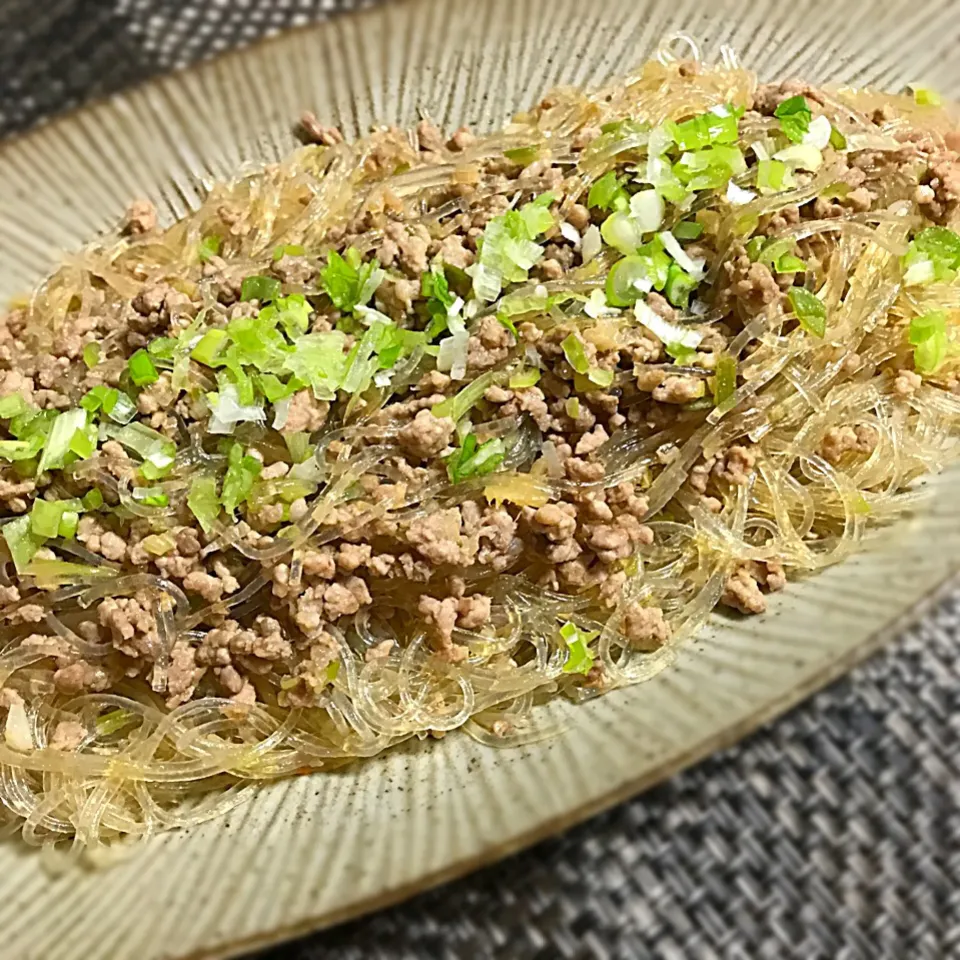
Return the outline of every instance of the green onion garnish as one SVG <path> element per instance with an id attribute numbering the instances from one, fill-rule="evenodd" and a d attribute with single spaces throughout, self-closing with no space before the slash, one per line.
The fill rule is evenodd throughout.
<path id="1" fill-rule="evenodd" d="M 779 192 L 787 186 L 789 181 L 787 165 L 782 161 L 773 159 L 759 160 L 757 167 L 757 188 L 761 193 L 766 194 Z"/>
<path id="2" fill-rule="evenodd" d="M 224 478 L 221 496 L 221 502 L 229 514 L 233 513 L 239 504 L 245 501 L 250 494 L 254 484 L 261 472 L 262 464 L 257 458 L 244 454 L 242 444 L 235 443 L 231 446 L 228 456 L 228 468 Z"/>
<path id="3" fill-rule="evenodd" d="M 583 342 L 576 333 L 570 333 L 561 343 L 561 347 L 567 361 L 576 373 L 586 375 L 589 368 L 589 361 L 586 354 Z"/>
<path id="4" fill-rule="evenodd" d="M 614 371 L 597 367 L 590 367 L 587 372 L 587 376 L 590 382 L 604 389 L 608 388 L 612 385 L 614 378 Z"/>
<path id="5" fill-rule="evenodd" d="M 23 573 L 36 553 L 43 545 L 44 539 L 33 533 L 31 529 L 31 519 L 29 515 L 23 515 L 3 525 L 2 533 L 7 545 L 17 573 Z"/>
<path id="6" fill-rule="evenodd" d="M 704 228 L 702 223 L 687 220 L 689 221 L 681 221 L 675 224 L 672 229 L 673 235 L 679 240 L 694 240 L 699 238 L 703 233 Z"/>
<path id="7" fill-rule="evenodd" d="M 217 486 L 215 478 L 211 476 L 198 476 L 193 478 L 187 499 L 187 505 L 200 524 L 205 533 L 211 533 L 216 525 L 220 511 L 220 503 L 217 493 Z"/>
<path id="8" fill-rule="evenodd" d="M 729 354 L 723 354 L 717 361 L 713 383 L 713 395 L 715 405 L 719 407 L 728 402 L 733 396 L 736 390 L 737 370 L 737 360 Z"/>
<path id="9" fill-rule="evenodd" d="M 209 330 L 204 334 L 190 353 L 192 359 L 208 367 L 218 366 L 218 357 L 225 345 L 228 338 L 227 330 L 215 328 Z"/>
<path id="10" fill-rule="evenodd" d="M 781 128 L 788 139 L 797 143 L 801 142 L 808 131 L 812 118 L 812 112 L 805 98 L 801 94 L 789 98 L 780 103 L 775 111 L 775 117 L 780 120 Z"/>
<path id="11" fill-rule="evenodd" d="M 11 419 L 24 413 L 29 409 L 29 405 L 20 394 L 11 394 L 0 399 L 0 419 Z"/>
<path id="12" fill-rule="evenodd" d="M 43 448 L 43 452 L 37 470 L 39 474 L 47 470 L 62 467 L 66 458 L 70 453 L 70 447 L 76 433 L 86 427 L 87 419 L 87 412 L 82 409 L 74 409 L 59 414 L 53 422 L 51 429 Z"/>
<path id="13" fill-rule="evenodd" d="M 471 433 L 464 439 L 461 447 L 446 459 L 447 470 L 451 482 L 458 483 L 470 478 L 489 474 L 503 461 L 505 454 L 503 442 L 500 438 L 495 438 L 478 445 L 475 434 Z"/>
<path id="14" fill-rule="evenodd" d="M 201 262 L 207 262 L 213 257 L 219 255 L 222 245 L 222 238 L 217 235 L 208 235 L 201 240 L 198 249 L 198 256 Z"/>
<path id="15" fill-rule="evenodd" d="M 699 281 L 688 275 L 678 264 L 674 263 L 669 266 L 667 281 L 664 292 L 669 302 L 674 306 L 687 311 L 691 292 L 697 288 Z"/>
<path id="16" fill-rule="evenodd" d="M 592 184 L 588 195 L 587 206 L 608 210 L 626 210 L 629 205 L 629 195 L 623 188 L 620 180 L 614 170 L 610 170 Z"/>
<path id="17" fill-rule="evenodd" d="M 241 286 L 241 301 L 256 300 L 262 303 L 266 303 L 275 299 L 281 294 L 281 283 L 277 279 L 259 275 L 255 275 L 243 279 Z"/>
<path id="18" fill-rule="evenodd" d="M 599 631 L 581 631 L 573 622 L 565 622 L 561 627 L 559 632 L 568 649 L 568 656 L 562 668 L 563 673 L 588 675 L 593 666 L 595 658 L 589 649 L 589 643 L 599 635 Z"/>
<path id="19" fill-rule="evenodd" d="M 282 244 L 276 246 L 273 251 L 272 258 L 275 262 L 280 260 L 285 256 L 301 256 L 305 254 L 305 250 L 303 246 L 298 244 Z"/>
<path id="20" fill-rule="evenodd" d="M 523 368 L 510 376 L 508 386 L 512 389 L 520 389 L 534 386 L 539 382 L 540 376 L 540 370 L 534 366 L 529 368 Z"/>
<path id="21" fill-rule="evenodd" d="M 914 366 L 917 371 L 924 374 L 932 374 L 940 367 L 946 358 L 949 344 L 945 311 L 935 310 L 912 319 L 909 328 L 909 343 L 914 346 Z"/>
<path id="22" fill-rule="evenodd" d="M 85 365 L 88 369 L 94 368 L 100 362 L 100 347 L 98 343 L 94 342 L 90 342 L 84 345 L 82 353 L 82 358 Z"/>
<path id="23" fill-rule="evenodd" d="M 913 88 L 913 93 L 915 104 L 922 106 L 941 106 L 942 102 L 942 98 L 938 92 L 931 88 L 917 86 Z"/>
<path id="24" fill-rule="evenodd" d="M 128 360 L 128 368 L 132 382 L 139 387 L 145 386 L 155 382 L 159 379 L 159 374 L 148 351 L 142 348 L 136 351 Z"/>
<path id="25" fill-rule="evenodd" d="M 802 328 L 813 335 L 821 338 L 825 336 L 826 326 L 826 308 L 822 301 L 814 294 L 802 287 L 792 287 L 788 292 L 788 298 L 795 314 Z"/>

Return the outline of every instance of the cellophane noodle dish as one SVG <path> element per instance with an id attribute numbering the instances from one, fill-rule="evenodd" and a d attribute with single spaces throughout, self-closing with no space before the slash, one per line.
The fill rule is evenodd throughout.
<path id="1" fill-rule="evenodd" d="M 2 608 L 0 794 L 7 830 L 55 852 L 94 851 L 217 815 L 269 779 L 336 768 L 407 740 L 461 730 L 489 745 L 522 743 L 551 733 L 537 722 L 539 703 L 559 695 L 578 702 L 655 675 L 719 605 L 744 615 L 762 613 L 772 592 L 857 550 L 867 531 L 917 504 L 921 480 L 953 459 L 960 420 L 960 235 L 960 137 L 955 110 L 924 86 L 893 95 L 790 83 L 762 84 L 725 48 L 718 64 L 704 65 L 691 38 L 673 37 L 650 62 L 599 90 L 557 89 L 495 134 L 381 127 L 354 143 L 305 113 L 287 159 L 214 187 L 198 210 L 164 228 L 149 201 L 134 201 L 118 230 L 75 255 L 0 318 L 0 604 Z"/>

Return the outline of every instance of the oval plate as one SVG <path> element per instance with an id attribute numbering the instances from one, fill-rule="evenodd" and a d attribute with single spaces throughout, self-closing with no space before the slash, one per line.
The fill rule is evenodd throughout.
<path id="1" fill-rule="evenodd" d="M 567 732 L 537 745 L 496 752 L 461 736 L 404 747 L 345 772 L 297 778 L 267 788 L 227 818 L 155 840 L 130 859 L 103 873 L 77 872 L 52 880 L 25 845 L 9 842 L 0 851 L 0 923 L 6 957 L 81 960 L 93 956 L 150 960 L 228 956 L 320 927 L 391 902 L 514 851 L 640 790 L 747 733 L 842 672 L 893 634 L 960 569 L 960 472 L 931 483 L 934 495 L 925 509 L 875 538 L 865 553 L 811 581 L 791 585 L 764 617 L 741 621 L 716 617 L 700 637 L 680 649 L 673 666 L 646 683 L 576 708 L 561 702 L 544 709 Z M 894 90 L 918 78 L 948 93 L 960 93 L 960 72 L 943 2 L 858 2 L 839 8 L 834 2 L 705 4 L 683 0 L 415 0 L 295 32 L 67 116 L 0 149 L 0 296 L 23 292 L 63 254 L 116 222 L 130 198 L 150 195 L 169 221 L 197 204 L 207 183 L 234 174 L 241 165 L 276 160 L 294 146 L 289 124 L 306 107 L 354 137 L 374 123 L 414 123 L 422 112 L 449 129 L 462 123 L 491 130 L 557 83 L 595 84 L 643 60 L 669 32 L 682 29 L 702 39 L 708 59 L 726 42 L 766 79 L 795 76 L 817 82 L 872 84 Z"/>

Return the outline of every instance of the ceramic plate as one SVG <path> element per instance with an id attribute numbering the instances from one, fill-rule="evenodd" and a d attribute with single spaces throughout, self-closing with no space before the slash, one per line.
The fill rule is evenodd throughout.
<path id="1" fill-rule="evenodd" d="M 41 960 L 202 958 L 232 955 L 381 906 L 504 855 L 634 793 L 753 729 L 848 668 L 902 626 L 960 567 L 960 473 L 935 482 L 926 508 L 874 539 L 866 553 L 776 597 L 768 615 L 745 621 L 717 618 L 697 640 L 681 648 L 672 667 L 646 683 L 576 708 L 559 702 L 547 710 L 567 732 L 535 746 L 497 752 L 456 734 L 438 742 L 408 745 L 352 770 L 289 780 L 265 789 L 226 819 L 157 839 L 129 860 L 101 873 L 80 872 L 53 879 L 42 868 L 36 852 L 10 842 L 0 847 L 0 955 Z M 275 160 L 293 147 L 289 124 L 306 107 L 355 136 L 376 122 L 413 123 L 423 112 L 450 129 L 464 122 L 489 130 L 558 83 L 595 84 L 645 58 L 666 34 L 682 29 L 700 38 L 707 58 L 729 43 L 766 79 L 799 75 L 816 82 L 870 83 L 893 90 L 918 79 L 952 95 L 960 94 L 960 66 L 946 2 L 780 2 L 704 3 L 692 0 L 414 0 L 286 35 L 65 117 L 0 149 L 0 295 L 20 294 L 62 255 L 116 222 L 129 199 L 147 194 L 170 220 L 197 204 L 207 184 L 246 165 Z"/>

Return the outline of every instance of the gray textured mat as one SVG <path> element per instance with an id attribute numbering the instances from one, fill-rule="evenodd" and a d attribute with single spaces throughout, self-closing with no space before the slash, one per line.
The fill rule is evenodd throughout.
<path id="1" fill-rule="evenodd" d="M 960 595 L 956 593 L 893 647 L 776 724 L 650 793 L 510 860 L 381 914 L 261 955 L 263 960 L 359 960 L 410 957 L 450 960 L 581 958 L 651 958 L 681 960 L 943 960 L 960 955 Z M 0 0 L 0 133 L 9 134 L 48 114 L 142 78 L 274 31 L 364 3 L 341 0 Z"/>

